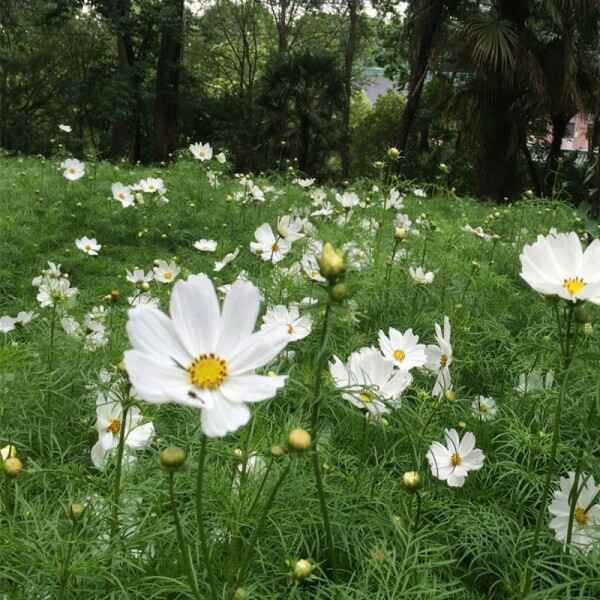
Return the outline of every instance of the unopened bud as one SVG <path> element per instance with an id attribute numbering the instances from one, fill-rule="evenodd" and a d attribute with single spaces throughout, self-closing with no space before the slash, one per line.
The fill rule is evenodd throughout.
<path id="1" fill-rule="evenodd" d="M 285 455 L 285 449 L 281 446 L 272 446 L 271 449 L 271 457 L 275 459 L 280 458 Z"/>
<path id="2" fill-rule="evenodd" d="M 400 155 L 400 151 L 395 147 L 390 147 L 387 152 L 388 157 L 393 160 L 397 159 Z"/>
<path id="3" fill-rule="evenodd" d="M 10 457 L 4 461 L 4 469 L 7 475 L 11 477 L 18 477 L 22 470 L 23 465 L 20 459 L 16 457 Z"/>
<path id="4" fill-rule="evenodd" d="M 304 559 L 300 559 L 294 563 L 293 568 L 293 574 L 294 578 L 299 579 L 303 579 L 309 576 L 312 572 L 314 567 L 312 563 L 308 560 Z"/>
<path id="5" fill-rule="evenodd" d="M 403 241 L 407 238 L 408 234 L 406 229 L 403 227 L 396 227 L 395 229 L 394 236 L 397 241 Z"/>
<path id="6" fill-rule="evenodd" d="M 456 400 L 457 396 L 455 391 L 450 389 L 446 389 L 444 393 L 446 400 L 447 400 L 452 402 Z"/>
<path id="7" fill-rule="evenodd" d="M 577 306 L 574 311 L 574 316 L 576 321 L 580 323 L 585 323 L 589 322 L 589 317 L 587 313 L 587 312 L 583 306 Z"/>
<path id="8" fill-rule="evenodd" d="M 421 477 L 418 471 L 408 471 L 403 474 L 402 481 L 404 487 L 411 491 L 416 491 L 419 487 L 421 483 Z"/>
<path id="9" fill-rule="evenodd" d="M 328 241 L 324 246 L 322 253 L 318 260 L 321 275 L 327 279 L 332 280 L 336 278 L 344 272 L 346 268 L 345 266 L 343 254 L 335 249 Z"/>
<path id="10" fill-rule="evenodd" d="M 174 471 L 180 469 L 184 465 L 186 458 L 186 453 L 182 448 L 176 447 L 169 447 L 162 450 L 159 455 L 161 467 L 169 471 Z"/>
<path id="11" fill-rule="evenodd" d="M 301 451 L 308 450 L 311 445 L 311 437 L 310 433 L 305 430 L 301 428 L 295 428 L 289 433 L 288 438 L 288 444 L 290 448 L 297 451 Z"/>
<path id="12" fill-rule="evenodd" d="M 330 288 L 330 296 L 333 301 L 337 303 L 340 303 L 349 296 L 349 290 L 347 286 L 343 283 L 338 283 Z"/>
<path id="13" fill-rule="evenodd" d="M 83 516 L 86 510 L 86 506 L 80 503 L 72 503 L 69 509 L 69 517 L 75 522 L 79 521 Z"/>
<path id="14" fill-rule="evenodd" d="M 250 598 L 250 594 L 246 589 L 242 588 L 237 588 L 234 594 L 234 600 L 246 600 Z"/>
<path id="15" fill-rule="evenodd" d="M 243 462 L 244 455 L 243 451 L 239 448 L 235 448 L 232 453 L 234 458 L 235 459 L 241 462 L 242 460 Z"/>
<path id="16" fill-rule="evenodd" d="M 115 302 L 119 300 L 120 296 L 120 291 L 116 289 L 113 289 L 110 294 L 112 301 Z"/>
<path id="17" fill-rule="evenodd" d="M 141 282 L 140 287 L 142 290 L 146 291 L 150 289 L 150 286 L 148 282 L 144 281 L 145 282 Z"/>
<path id="18" fill-rule="evenodd" d="M 593 324 L 590 322 L 586 322 L 583 327 L 583 332 L 586 337 L 590 337 L 592 336 L 594 331 Z"/>

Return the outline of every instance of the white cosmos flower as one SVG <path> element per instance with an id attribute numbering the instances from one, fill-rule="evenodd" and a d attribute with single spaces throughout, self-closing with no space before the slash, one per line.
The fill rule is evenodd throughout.
<path id="1" fill-rule="evenodd" d="M 420 198 L 426 198 L 427 196 L 426 192 L 422 189 L 421 188 L 417 188 L 413 190 L 413 195 Z"/>
<path id="2" fill-rule="evenodd" d="M 327 280 L 320 274 L 320 269 L 316 255 L 311 252 L 306 252 L 302 257 L 300 262 L 302 270 L 308 278 L 316 282 L 323 283 Z"/>
<path id="3" fill-rule="evenodd" d="M 68 159 L 64 161 L 60 165 L 63 170 L 63 175 L 67 180 L 71 181 L 75 181 L 81 179 L 85 174 L 85 167 L 84 163 L 76 159 Z"/>
<path id="4" fill-rule="evenodd" d="M 303 188 L 307 188 L 313 185 L 316 179 L 312 178 L 298 178 L 293 180 L 293 182 Z"/>
<path id="5" fill-rule="evenodd" d="M 124 208 L 131 206 L 135 203 L 135 199 L 133 194 L 130 188 L 126 186 L 119 182 L 113 184 L 111 188 L 112 194 L 114 199 L 118 201 L 122 206 Z"/>
<path id="6" fill-rule="evenodd" d="M 246 404 L 272 398 L 285 383 L 286 376 L 264 376 L 256 374 L 256 370 L 268 364 L 284 349 L 290 338 L 280 328 L 253 332 L 259 310 L 259 291 L 252 283 L 238 280 L 232 286 L 221 309 L 212 283 L 206 275 L 200 273 L 174 285 L 170 303 L 170 318 L 160 311 L 149 308 L 138 308 L 130 310 L 127 330 L 133 349 L 125 352 L 125 363 L 131 381 L 138 395 L 149 402 L 180 404 L 202 410 L 202 430 L 208 437 L 221 437 L 246 424 L 250 417 L 250 412 Z"/>
<path id="7" fill-rule="evenodd" d="M 404 208 L 404 197 L 397 189 L 392 189 L 385 203 L 386 207 L 392 209 L 396 210 L 400 210 Z"/>
<path id="8" fill-rule="evenodd" d="M 63 277 L 55 279 L 49 278 L 39 285 L 36 298 L 41 307 L 49 307 L 73 299 L 78 292 L 77 288 L 71 287 L 69 279 Z"/>
<path id="9" fill-rule="evenodd" d="M 83 329 L 79 322 L 77 322 L 72 316 L 66 315 L 61 318 L 61 325 L 66 334 L 73 337 L 80 337 L 83 333 Z"/>
<path id="10" fill-rule="evenodd" d="M 402 370 L 409 371 L 412 369 L 424 366 L 427 361 L 426 350 L 426 346 L 418 343 L 420 338 L 413 333 L 412 329 L 408 329 L 403 333 L 393 328 L 389 328 L 388 336 L 380 330 L 378 336 L 380 349 L 384 357 Z"/>
<path id="11" fill-rule="evenodd" d="M 549 370 L 544 374 L 543 370 L 539 369 L 533 369 L 528 373 L 520 373 L 518 385 L 514 389 L 522 394 L 542 391 L 550 389 L 553 385 L 554 381 L 554 370 Z"/>
<path id="12" fill-rule="evenodd" d="M 474 228 L 468 224 L 467 224 L 461 228 L 465 231 L 474 235 L 485 241 L 490 241 L 493 237 L 489 234 L 485 233 L 481 227 L 476 227 Z"/>
<path id="13" fill-rule="evenodd" d="M 280 304 L 269 309 L 263 317 L 263 324 L 260 330 L 276 327 L 282 328 L 286 332 L 289 337 L 290 341 L 297 341 L 305 338 L 310 334 L 312 327 L 312 319 L 308 316 L 300 316 L 298 305 L 293 304 L 288 307 Z"/>
<path id="14" fill-rule="evenodd" d="M 161 178 L 147 178 L 139 181 L 137 185 L 138 185 L 140 190 L 145 193 L 157 193 L 162 196 L 167 191 L 164 182 Z"/>
<path id="15" fill-rule="evenodd" d="M 15 318 L 6 315 L 1 317 L 0 318 L 0 333 L 6 334 L 14 330 L 17 322 Z"/>
<path id="16" fill-rule="evenodd" d="M 72 127 L 68 125 L 63 124 L 59 124 L 58 126 L 59 130 L 65 133 L 71 133 L 72 131 Z"/>
<path id="17" fill-rule="evenodd" d="M 155 280 L 161 283 L 173 283 L 179 274 L 181 270 L 174 261 L 169 262 L 162 260 L 156 260 L 153 270 Z"/>
<path id="18" fill-rule="evenodd" d="M 219 164 L 224 164 L 227 162 L 227 158 L 224 152 L 221 152 L 217 154 L 215 158 Z"/>
<path id="19" fill-rule="evenodd" d="M 525 246 L 520 256 L 521 264 L 521 277 L 535 290 L 544 295 L 555 295 L 572 302 L 588 300 L 600 304 L 600 240 L 595 240 L 583 251 L 580 239 L 575 232 L 551 234 L 547 236 L 540 235 L 535 243 Z"/>
<path id="20" fill-rule="evenodd" d="M 434 279 L 434 272 L 427 272 L 420 266 L 416 267 L 409 267 L 409 274 L 412 279 L 417 283 L 422 284 L 431 284 Z"/>
<path id="21" fill-rule="evenodd" d="M 154 275 L 152 271 L 148 271 L 146 274 L 142 269 L 135 269 L 132 271 L 126 271 L 126 280 L 131 283 L 135 285 L 140 285 L 144 283 L 150 283 L 154 279 Z"/>
<path id="22" fill-rule="evenodd" d="M 437 375 L 436 381 L 432 393 L 435 396 L 439 396 L 452 387 L 451 378 L 449 368 L 452 363 L 453 357 L 453 351 L 451 343 L 451 326 L 448 317 L 444 316 L 443 332 L 438 323 L 434 325 L 437 344 L 429 345 L 426 348 L 427 361 L 425 367 Z"/>
<path id="23" fill-rule="evenodd" d="M 117 448 L 123 423 L 123 408 L 113 391 L 106 393 L 98 392 L 96 400 L 96 412 L 97 416 L 96 427 L 98 434 L 98 441 L 92 449 L 91 454 L 92 462 L 96 468 L 103 469 L 106 462 L 107 455 Z M 132 406 L 128 412 L 125 425 L 124 442 L 127 449 L 134 450 L 142 450 L 150 444 L 155 434 L 154 426 L 151 422 L 142 423 L 143 417 L 138 407 Z"/>
<path id="24" fill-rule="evenodd" d="M 141 293 L 134 296 L 128 297 L 128 304 L 132 307 L 143 306 L 147 306 L 158 309 L 160 307 L 160 303 L 158 299 L 154 298 L 151 294 L 147 293 Z"/>
<path id="25" fill-rule="evenodd" d="M 189 149 L 195 159 L 202 161 L 208 161 L 212 159 L 213 155 L 213 150 L 209 143 L 204 144 L 200 143 L 196 143 L 189 146 Z"/>
<path id="26" fill-rule="evenodd" d="M 397 213 L 395 221 L 395 227 L 401 227 L 408 231 L 412 228 L 412 222 L 409 216 L 403 213 Z"/>
<path id="27" fill-rule="evenodd" d="M 291 243 L 304 237 L 304 233 L 302 233 L 304 222 L 301 218 L 290 215 L 284 215 L 278 219 L 277 226 L 277 231 L 282 238 Z"/>
<path id="28" fill-rule="evenodd" d="M 86 254 L 90 256 L 96 256 L 99 252 L 102 247 L 95 238 L 89 238 L 84 236 L 84 237 L 75 240 L 75 244 L 77 248 Z"/>
<path id="29" fill-rule="evenodd" d="M 284 239 L 275 236 L 271 227 L 268 223 L 263 223 L 255 232 L 255 237 L 257 241 L 250 243 L 250 249 L 253 254 L 259 254 L 262 260 L 274 263 L 280 262 L 287 254 L 291 247 L 290 243 Z"/>
<path id="30" fill-rule="evenodd" d="M 30 323 L 34 319 L 38 316 L 37 314 L 32 311 L 20 311 L 16 316 L 15 320 L 17 324 L 24 326 Z"/>
<path id="31" fill-rule="evenodd" d="M 592 476 L 581 473 L 578 482 L 578 489 L 574 491 L 575 473 L 571 471 L 568 476 L 560 478 L 560 489 L 553 492 L 553 499 L 549 506 L 549 511 L 552 516 L 550 526 L 555 532 L 555 539 L 566 546 L 568 531 L 568 527 L 572 503 L 575 502 L 571 544 L 575 547 L 586 552 L 595 544 L 600 543 L 600 506 L 597 501 L 596 497 L 599 491 Z"/>
<path id="32" fill-rule="evenodd" d="M 336 386 L 342 391 L 342 397 L 357 407 L 367 411 L 373 417 L 378 417 L 390 411 L 389 405 L 396 409 L 400 404 L 400 397 L 402 393 L 412 382 L 412 377 L 408 372 L 395 369 L 393 364 L 384 358 L 376 348 L 367 347 L 352 353 L 345 364 L 335 355 L 329 365 L 330 373 Z"/>
<path id="33" fill-rule="evenodd" d="M 198 241 L 194 242 L 193 247 L 199 251 L 208 252 L 215 252 L 217 247 L 217 241 L 213 240 L 201 239 Z"/>
<path id="34" fill-rule="evenodd" d="M 346 209 L 350 209 L 356 206 L 360 203 L 360 199 L 355 192 L 345 192 L 342 194 L 336 193 L 336 199 L 339 204 Z"/>
<path id="35" fill-rule="evenodd" d="M 471 405 L 473 415 L 482 421 L 490 421 L 496 418 L 497 410 L 496 402 L 490 397 L 481 396 L 474 400 Z"/>
<path id="36" fill-rule="evenodd" d="M 214 272 L 219 272 L 224 269 L 224 268 L 238 257 L 240 250 L 239 246 L 231 253 L 226 254 L 224 258 L 220 261 L 216 261 L 214 267 Z"/>
<path id="37" fill-rule="evenodd" d="M 470 471 L 482 469 L 485 457 L 480 449 L 475 448 L 476 439 L 473 433 L 467 431 L 461 440 L 455 429 L 445 430 L 445 446 L 438 442 L 433 442 L 427 454 L 427 458 L 429 463 L 432 475 L 438 479 L 446 482 L 451 487 L 462 487 L 466 477 Z"/>

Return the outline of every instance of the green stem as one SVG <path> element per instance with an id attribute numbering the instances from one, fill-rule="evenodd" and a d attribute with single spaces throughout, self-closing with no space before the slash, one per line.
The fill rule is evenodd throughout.
<path id="1" fill-rule="evenodd" d="M 119 529 L 119 512 L 122 472 L 122 467 L 125 443 L 125 439 L 127 423 L 127 418 L 129 410 L 129 404 L 126 400 L 123 404 L 122 421 L 120 426 L 118 447 L 117 448 L 117 459 L 113 492 L 112 514 L 111 523 L 111 540 L 114 540 L 118 533 Z"/>
<path id="2" fill-rule="evenodd" d="M 422 499 L 420 493 L 417 491 L 415 491 L 416 503 L 416 512 L 414 522 L 414 530 L 418 532 L 420 521 L 421 512 L 422 504 Z"/>
<path id="3" fill-rule="evenodd" d="M 49 345 L 48 362 L 49 370 L 51 371 L 53 367 L 53 354 L 55 337 L 56 319 L 57 308 L 56 305 L 56 300 L 52 307 L 50 326 L 50 336 Z"/>
<path id="4" fill-rule="evenodd" d="M 571 490 L 569 499 L 570 503 L 569 518 L 567 532 L 565 551 L 568 555 L 572 538 L 574 522 L 575 512 L 580 491 L 579 488 L 579 482 L 581 474 L 583 459 L 583 450 L 580 449 L 578 458 L 573 486 Z"/>
<path id="5" fill-rule="evenodd" d="M 206 532 L 204 524 L 203 511 L 204 476 L 207 446 L 207 437 L 201 433 L 201 445 L 198 462 L 196 485 L 196 514 L 198 531 L 200 539 L 203 558 L 206 568 L 212 597 L 216 599 L 217 597 L 215 580 L 210 557 Z"/>
<path id="6" fill-rule="evenodd" d="M 248 544 L 246 552 L 241 562 L 240 568 L 235 588 L 237 589 L 243 582 L 247 570 L 249 566 L 259 538 L 263 530 L 269 513 L 272 507 L 278 491 L 290 470 L 291 464 L 290 460 L 285 468 L 281 473 L 277 481 L 273 487 L 267 499 L 263 513 L 258 523 Z"/>
<path id="7" fill-rule="evenodd" d="M 70 569 L 73 551 L 76 541 L 78 524 L 74 522 L 72 533 L 70 533 L 67 543 L 68 545 L 66 555 L 62 567 L 59 580 L 58 600 L 62 600 L 66 598 L 67 586 L 70 575 Z"/>
<path id="8" fill-rule="evenodd" d="M 168 472 L 169 490 L 171 509 L 175 524 L 179 547 L 181 555 L 181 559 L 184 567 L 190 588 L 194 596 L 199 600 L 203 600 L 203 596 L 199 593 L 197 579 L 191 558 L 189 546 L 187 545 L 181 524 L 177 508 L 175 492 L 175 476 L 173 472 Z"/>
<path id="9" fill-rule="evenodd" d="M 274 464 L 274 460 L 275 459 L 271 458 L 268 464 L 261 482 L 258 490 L 247 513 L 249 516 L 252 515 L 265 486 L 271 471 Z"/>

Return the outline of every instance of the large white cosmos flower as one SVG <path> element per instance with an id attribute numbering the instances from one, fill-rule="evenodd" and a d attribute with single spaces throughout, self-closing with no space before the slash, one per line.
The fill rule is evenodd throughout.
<path id="1" fill-rule="evenodd" d="M 60 164 L 63 171 L 63 175 L 67 180 L 71 181 L 75 181 L 81 179 L 85 174 L 85 164 L 77 159 L 67 159 Z"/>
<path id="2" fill-rule="evenodd" d="M 525 246 L 520 256 L 521 264 L 521 277 L 535 290 L 544 295 L 555 295 L 572 302 L 589 300 L 600 305 L 600 240 L 595 240 L 583 251 L 580 239 L 575 232 L 570 233 L 552 233 L 546 236 L 539 235 L 535 243 Z"/>
<path id="3" fill-rule="evenodd" d="M 273 397 L 285 383 L 286 376 L 257 376 L 255 370 L 269 363 L 284 349 L 289 340 L 287 332 L 279 328 L 253 332 L 259 310 L 259 290 L 250 282 L 239 280 L 232 285 L 221 311 L 213 283 L 204 273 L 175 283 L 170 303 L 170 318 L 159 310 L 143 307 L 131 309 L 127 329 L 133 349 L 125 352 L 125 364 L 136 393 L 147 401 L 155 403 L 174 403 L 200 409 L 202 413 L 202 430 L 208 437 L 220 437 L 236 430 L 248 422 L 251 413 L 245 403 L 262 401 Z"/>
<path id="4" fill-rule="evenodd" d="M 425 345 L 418 343 L 419 337 L 414 334 L 411 328 L 402 333 L 394 328 L 389 328 L 389 338 L 384 332 L 380 330 L 378 336 L 380 349 L 385 358 L 393 362 L 399 368 L 403 370 L 408 371 L 416 367 L 420 367 L 424 366 L 427 360 L 426 349 Z"/>
<path id="5" fill-rule="evenodd" d="M 478 470 L 482 468 L 485 457 L 480 449 L 475 448 L 476 439 L 473 433 L 467 432 L 461 440 L 455 429 L 445 430 L 446 446 L 438 442 L 433 442 L 427 454 L 427 458 L 430 465 L 432 475 L 438 479 L 445 481 L 451 487 L 462 487 L 466 477 L 471 470 Z"/>
<path id="6" fill-rule="evenodd" d="M 262 260 L 274 263 L 280 262 L 287 254 L 291 248 L 291 244 L 287 240 L 280 237 L 276 237 L 271 227 L 268 223 L 263 223 L 255 232 L 256 242 L 250 242 L 250 251 L 255 254 L 260 254 Z"/>

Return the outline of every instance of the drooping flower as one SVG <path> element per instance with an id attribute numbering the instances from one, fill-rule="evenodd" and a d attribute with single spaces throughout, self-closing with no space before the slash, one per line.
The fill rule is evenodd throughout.
<path id="1" fill-rule="evenodd" d="M 287 333 L 278 328 L 253 332 L 259 309 L 259 291 L 252 283 L 238 280 L 232 285 L 221 310 L 212 282 L 205 274 L 191 276 L 185 281 L 177 282 L 172 292 L 169 317 L 160 311 L 150 308 L 135 308 L 130 311 L 127 329 L 133 349 L 125 352 L 125 364 L 136 393 L 145 400 L 155 403 L 176 403 L 201 410 L 202 430 L 208 437 L 221 437 L 246 424 L 251 415 L 246 404 L 272 398 L 285 383 L 286 376 L 265 376 L 256 374 L 256 370 L 268 364 L 284 349 L 289 340 Z"/>
<path id="2" fill-rule="evenodd" d="M 219 272 L 224 269 L 224 268 L 238 257 L 240 250 L 238 246 L 234 251 L 225 255 L 221 261 L 216 261 L 214 267 L 214 272 Z"/>
<path id="3" fill-rule="evenodd" d="M 266 329 L 274 327 L 282 328 L 286 332 L 289 337 L 290 341 L 297 341 L 303 339 L 309 335 L 312 329 L 312 319 L 308 316 L 301 316 L 298 305 L 293 304 L 288 307 L 283 305 L 278 305 L 269 309 L 263 317 L 263 324 L 261 329 Z"/>
<path id="4" fill-rule="evenodd" d="M 215 158 L 219 164 L 224 164 L 227 162 L 227 158 L 224 152 L 221 152 L 217 154 Z"/>
<path id="5" fill-rule="evenodd" d="M 578 489 L 574 490 L 575 478 L 575 473 L 571 471 L 564 477 L 560 477 L 560 488 L 553 493 L 553 499 L 549 506 L 549 511 L 552 516 L 550 526 L 555 532 L 555 539 L 561 542 L 566 548 L 571 507 L 575 502 L 572 528 L 571 545 L 585 552 L 589 551 L 593 545 L 600 543 L 600 508 L 597 497 L 599 491 L 592 476 L 581 473 L 578 482 Z"/>
<path id="6" fill-rule="evenodd" d="M 180 267 L 173 261 L 169 262 L 162 260 L 156 260 L 153 270 L 155 280 L 161 283 L 173 283 L 181 271 Z"/>
<path id="7" fill-rule="evenodd" d="M 519 377 L 519 381 L 515 389 L 517 391 L 524 394 L 526 393 L 537 392 L 551 389 L 554 382 L 554 370 L 548 370 L 545 374 L 541 369 L 537 368 L 532 370 L 528 373 L 521 373 Z"/>
<path id="8" fill-rule="evenodd" d="M 490 421 L 496 418 L 497 412 L 497 406 L 493 398 L 480 395 L 477 399 L 473 400 L 471 406 L 473 415 L 482 421 Z"/>
<path id="9" fill-rule="evenodd" d="M 144 306 L 148 306 L 156 309 L 160 308 L 160 303 L 158 299 L 154 298 L 151 294 L 147 293 L 139 293 L 134 296 L 128 297 L 128 303 L 131 307 Z"/>
<path id="10" fill-rule="evenodd" d="M 215 252 L 217 247 L 217 241 L 213 240 L 201 239 L 193 243 L 193 247 L 198 250 L 204 252 Z"/>
<path id="11" fill-rule="evenodd" d="M 336 200 L 344 209 L 348 210 L 356 206 L 360 203 L 360 199 L 358 195 L 354 192 L 345 192 L 342 194 L 336 193 Z"/>
<path id="12" fill-rule="evenodd" d="M 135 203 L 135 199 L 133 194 L 130 188 L 126 186 L 119 182 L 113 184 L 111 188 L 112 194 L 114 199 L 118 201 L 122 206 L 124 208 L 131 206 Z"/>
<path id="13" fill-rule="evenodd" d="M 38 316 L 36 312 L 30 311 L 21 311 L 16 314 L 15 320 L 16 324 L 23 326 L 27 325 L 31 322 Z"/>
<path id="14" fill-rule="evenodd" d="M 417 283 L 427 285 L 432 283 L 434 279 L 434 272 L 427 272 L 420 266 L 416 267 L 409 267 L 409 274 L 412 279 Z"/>
<path id="15" fill-rule="evenodd" d="M 383 331 L 379 331 L 378 337 L 380 350 L 385 358 L 390 361 L 399 368 L 406 371 L 416 368 L 424 366 L 427 361 L 426 348 L 425 344 L 419 344 L 419 337 L 414 334 L 411 328 L 402 333 L 394 328 L 390 328 L 387 337 Z"/>
<path id="16" fill-rule="evenodd" d="M 77 159 L 68 159 L 64 161 L 60 165 L 63 170 L 63 175 L 67 180 L 71 181 L 75 181 L 81 179 L 85 174 L 85 164 Z"/>
<path id="17" fill-rule="evenodd" d="M 141 286 L 145 283 L 150 283 L 154 278 L 154 274 L 151 270 L 146 273 L 141 269 L 136 268 L 132 271 L 126 271 L 126 280 L 131 283 L 137 286 Z"/>
<path id="18" fill-rule="evenodd" d="M 256 242 L 250 242 L 250 251 L 255 254 L 259 254 L 262 260 L 274 263 L 280 262 L 287 254 L 291 247 L 290 243 L 286 240 L 280 237 L 276 237 L 273 232 L 271 226 L 267 223 L 263 223 L 255 232 Z"/>
<path id="19" fill-rule="evenodd" d="M 489 241 L 492 240 L 492 235 L 485 233 L 482 228 L 478 226 L 478 227 L 473 228 L 471 225 L 467 224 L 461 228 L 465 231 L 474 235 L 485 241 Z"/>
<path id="20" fill-rule="evenodd" d="M 600 303 L 600 240 L 595 240 L 583 251 L 580 239 L 575 232 L 569 233 L 552 233 L 546 236 L 539 235 L 535 243 L 525 246 L 520 256 L 521 264 L 521 277 L 536 291 L 545 295 L 554 295 L 572 302 L 589 300 L 595 303 Z"/>
<path id="21" fill-rule="evenodd" d="M 395 369 L 393 364 L 384 358 L 376 348 L 368 347 L 352 353 L 345 364 L 335 355 L 329 365 L 330 373 L 335 384 L 342 392 L 342 397 L 357 407 L 367 411 L 371 416 L 376 418 L 390 411 L 390 407 L 397 408 L 400 404 L 400 396 L 413 380 L 407 371 Z"/>
<path id="22" fill-rule="evenodd" d="M 404 207 L 404 195 L 395 189 L 391 189 L 388 197 L 385 201 L 385 207 L 396 210 L 402 210 Z"/>
<path id="23" fill-rule="evenodd" d="M 96 256 L 99 252 L 102 247 L 95 238 L 89 238 L 85 236 L 75 240 L 75 244 L 77 248 L 86 254 L 90 256 Z"/>
<path id="24" fill-rule="evenodd" d="M 462 487 L 466 477 L 470 471 L 482 469 L 485 457 L 483 452 L 475 447 L 476 440 L 474 434 L 470 432 L 465 433 L 461 441 L 455 429 L 445 430 L 445 446 L 438 442 L 433 442 L 427 454 L 427 458 L 429 463 L 432 475 L 438 479 L 446 482 L 451 487 Z"/>
<path id="25" fill-rule="evenodd" d="M 296 178 L 292 182 L 303 188 L 308 188 L 314 184 L 315 180 L 314 178 L 308 178 L 304 179 L 300 178 Z"/>
<path id="26" fill-rule="evenodd" d="M 211 160 L 213 156 L 213 150 L 209 143 L 201 144 L 203 143 L 196 143 L 189 146 L 189 149 L 195 159 L 202 161 L 202 162 Z"/>
<path id="27" fill-rule="evenodd" d="M 428 345 L 426 348 L 427 360 L 425 367 L 437 375 L 436 381 L 432 393 L 435 396 L 439 396 L 452 387 L 451 378 L 449 368 L 452 363 L 453 357 L 453 350 L 451 342 L 451 326 L 448 317 L 444 316 L 443 332 L 439 324 L 435 323 L 435 335 L 437 344 Z"/>

